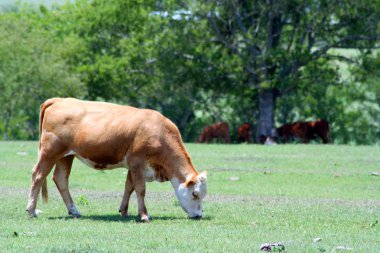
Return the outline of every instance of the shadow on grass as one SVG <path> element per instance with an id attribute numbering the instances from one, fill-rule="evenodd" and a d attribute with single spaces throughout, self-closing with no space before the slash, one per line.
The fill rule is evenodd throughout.
<path id="1" fill-rule="evenodd" d="M 63 219 L 71 219 L 92 220 L 97 221 L 116 222 L 128 222 L 133 221 L 140 222 L 140 217 L 137 215 L 130 215 L 127 217 L 123 217 L 117 214 L 113 214 L 109 215 L 110 214 L 106 215 L 83 215 L 79 218 L 74 218 L 71 216 L 65 216 L 51 217 L 47 218 L 50 220 Z M 185 217 L 160 216 L 155 216 L 150 218 L 153 223 L 155 220 L 170 221 L 187 220 L 191 220 L 195 222 L 205 220 L 210 220 L 213 218 L 209 217 L 205 217 L 201 219 L 192 219 Z"/>

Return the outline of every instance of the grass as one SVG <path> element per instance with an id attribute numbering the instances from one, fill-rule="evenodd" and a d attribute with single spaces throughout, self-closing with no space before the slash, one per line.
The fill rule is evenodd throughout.
<path id="1" fill-rule="evenodd" d="M 319 145 L 279 145 L 273 146 L 243 145 L 210 145 L 186 144 L 197 170 L 208 170 L 208 194 L 205 200 L 205 219 L 198 221 L 189 220 L 178 205 L 170 183 L 148 183 L 146 200 L 149 213 L 154 221 L 147 225 L 137 222 L 136 198 L 132 197 L 130 207 L 131 218 L 121 218 L 117 212 L 122 196 L 126 174 L 125 168 L 102 172 L 93 170 L 75 160 L 70 181 L 71 191 L 83 216 L 79 219 L 73 219 L 68 216 L 62 200 L 50 176 L 48 181 L 50 199 L 48 204 L 37 203 L 43 212 L 38 219 L 29 219 L 25 211 L 32 167 L 37 157 L 37 142 L 0 142 L 0 211 L 0 238 L 1 252 L 197 252 L 260 252 L 260 245 L 269 242 L 283 242 L 287 252 L 335 252 L 337 246 L 351 247 L 353 252 L 380 252 L 380 224 L 375 222 L 380 219 L 380 177 L 370 175 L 375 171 L 380 171 L 380 147 Z M 317 237 L 323 239 L 319 242 L 312 242 Z"/>

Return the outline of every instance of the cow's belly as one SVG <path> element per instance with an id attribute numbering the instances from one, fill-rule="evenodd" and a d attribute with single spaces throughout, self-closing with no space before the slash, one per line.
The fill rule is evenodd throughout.
<path id="1" fill-rule="evenodd" d="M 72 155 L 75 155 L 76 158 L 89 167 L 94 169 L 101 170 L 107 169 L 124 168 L 128 168 L 127 161 L 127 157 L 125 156 L 123 160 L 115 164 L 100 164 L 96 162 L 89 159 L 83 157 L 76 153 L 72 151 L 71 151 L 64 156 Z M 145 178 L 147 182 L 157 181 L 161 181 L 161 179 L 155 177 L 155 170 L 148 164 L 145 168 L 144 172 L 145 174 Z"/>

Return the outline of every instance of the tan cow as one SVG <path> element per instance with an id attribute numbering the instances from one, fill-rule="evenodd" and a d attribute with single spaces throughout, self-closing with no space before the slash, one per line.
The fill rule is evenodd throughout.
<path id="1" fill-rule="evenodd" d="M 182 142 L 181 136 L 176 126 L 172 122 L 157 111 L 117 105 L 109 103 L 83 101 L 71 98 L 53 98 L 46 101 L 41 105 L 40 118 L 40 141 L 38 161 L 32 170 L 32 182 L 27 209 L 28 213 L 32 217 L 36 216 L 36 205 L 39 192 L 42 186 L 42 198 L 47 201 L 46 177 L 55 165 L 53 179 L 66 205 L 69 214 L 75 217 L 80 216 L 69 192 L 68 181 L 74 156 L 91 167 L 100 170 L 127 167 L 128 171 L 123 199 L 120 206 L 119 212 L 124 216 L 128 215 L 128 205 L 131 193 L 136 192 L 138 207 L 138 212 L 142 221 L 148 221 L 149 218 L 144 200 L 146 186 L 144 182 L 155 180 L 162 182 L 170 180 L 180 204 L 186 213 L 192 218 L 202 218 L 202 201 L 206 193 L 206 172 L 199 173 L 195 170 L 190 158 Z"/>

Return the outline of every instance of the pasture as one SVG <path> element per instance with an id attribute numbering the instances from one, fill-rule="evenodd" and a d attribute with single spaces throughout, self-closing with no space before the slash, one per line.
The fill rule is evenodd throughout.
<path id="1" fill-rule="evenodd" d="M 0 246 L 0 252 L 191 252 L 259 252 L 262 243 L 283 242 L 287 252 L 335 252 L 340 245 L 347 251 L 358 252 L 380 252 L 380 176 L 371 175 L 372 172 L 380 172 L 380 147 L 361 146 L 313 145 L 285 145 L 267 146 L 251 145 L 185 144 L 198 171 L 208 170 L 208 191 L 204 205 L 205 219 L 195 221 L 187 219 L 185 214 L 179 206 L 170 183 L 147 183 L 146 205 L 153 221 L 147 224 L 137 222 L 137 204 L 133 193 L 130 204 L 130 218 L 119 217 L 118 210 L 124 189 L 126 169 L 117 169 L 103 172 L 92 170 L 75 159 L 70 179 L 71 192 L 82 215 L 81 219 L 73 219 L 68 216 L 63 202 L 50 176 L 48 180 L 49 201 L 46 205 L 39 201 L 37 208 L 43 211 L 39 218 L 30 219 L 25 211 L 31 179 L 31 170 L 37 158 L 38 142 L 0 142 Z M 316 238 L 322 238 L 320 242 L 312 242 Z"/>

